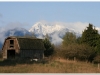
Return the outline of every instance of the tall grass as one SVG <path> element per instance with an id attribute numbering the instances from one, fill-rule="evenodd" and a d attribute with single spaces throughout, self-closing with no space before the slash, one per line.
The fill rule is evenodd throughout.
<path id="1" fill-rule="evenodd" d="M 5 65 L 1 66 L 3 65 L 0 65 L 0 73 L 100 73 L 100 68 L 99 70 L 97 64 L 88 63 L 84 62 L 80 62 L 79 60 L 79 62 L 75 61 L 60 59 L 55 59 L 53 60 L 52 60 L 48 62 L 44 63 L 43 62 L 39 62 L 35 63 L 37 62 L 33 63 L 35 62 L 29 63 L 22 63 L 24 64 L 20 63 L 16 63 L 15 65 L 6 65 L 6 62 Z"/>

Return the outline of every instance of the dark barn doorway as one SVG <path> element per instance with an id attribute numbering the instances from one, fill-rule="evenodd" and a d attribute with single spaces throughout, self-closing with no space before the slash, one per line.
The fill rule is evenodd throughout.
<path id="1" fill-rule="evenodd" d="M 11 58 L 9 59 L 15 58 L 15 50 L 7 50 L 7 57 L 8 59 Z"/>

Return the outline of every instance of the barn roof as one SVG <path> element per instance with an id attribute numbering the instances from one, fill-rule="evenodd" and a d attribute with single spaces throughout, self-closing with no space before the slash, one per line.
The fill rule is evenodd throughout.
<path id="1" fill-rule="evenodd" d="M 21 50 L 30 50 L 28 49 L 32 50 L 30 49 L 40 50 L 44 50 L 45 49 L 44 46 L 42 39 L 38 39 L 30 38 L 17 38 L 19 45 Z"/>
<path id="2" fill-rule="evenodd" d="M 40 39 L 29 37 L 17 37 L 11 36 L 13 37 L 9 37 L 6 39 L 17 38 L 20 50 L 34 50 L 32 49 L 37 50 L 45 50 L 44 45 L 42 39 Z"/>

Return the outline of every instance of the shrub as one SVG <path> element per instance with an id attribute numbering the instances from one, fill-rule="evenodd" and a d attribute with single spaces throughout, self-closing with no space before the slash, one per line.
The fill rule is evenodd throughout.
<path id="1" fill-rule="evenodd" d="M 45 49 L 46 49 L 44 52 L 44 56 L 48 57 L 52 55 L 54 51 L 54 45 L 52 44 L 51 43 L 49 39 L 50 38 L 45 38 L 43 41 Z"/>
<path id="2" fill-rule="evenodd" d="M 98 55 L 94 58 L 93 62 L 96 63 L 100 63 L 100 55 Z"/>
<path id="3" fill-rule="evenodd" d="M 94 49 L 91 47 L 87 45 L 83 44 L 71 44 L 65 47 L 62 47 L 62 50 L 59 50 L 58 54 L 59 53 L 58 55 L 61 57 L 68 59 L 74 59 L 75 56 L 77 60 L 82 60 L 80 61 L 89 60 L 90 62 L 91 55 L 92 57 L 94 53 Z"/>

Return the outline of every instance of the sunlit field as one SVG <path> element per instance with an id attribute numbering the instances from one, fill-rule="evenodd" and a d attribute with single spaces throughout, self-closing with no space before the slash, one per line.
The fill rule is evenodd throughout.
<path id="1" fill-rule="evenodd" d="M 0 73 L 100 73 L 100 68 L 99 70 L 98 64 L 87 63 L 87 62 L 74 61 L 62 59 L 55 59 L 51 60 L 45 61 L 31 62 L 33 61 L 24 62 L 18 61 L 20 62 L 10 61 L 5 61 L 1 60 L 0 63 Z"/>

